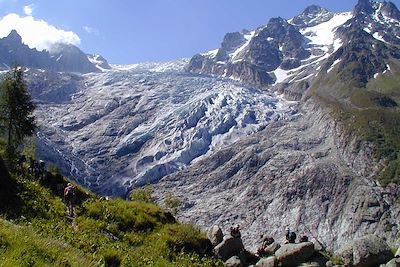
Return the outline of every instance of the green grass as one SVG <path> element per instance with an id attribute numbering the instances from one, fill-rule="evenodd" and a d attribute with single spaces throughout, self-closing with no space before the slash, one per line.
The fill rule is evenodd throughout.
<path id="1" fill-rule="evenodd" d="M 318 102 L 325 104 L 331 112 L 335 120 L 342 124 L 345 136 L 358 139 L 359 143 L 364 142 L 370 142 L 374 148 L 374 157 L 376 161 L 381 163 L 380 170 L 375 178 L 384 186 L 393 183 L 400 184 L 400 110 L 398 106 L 400 103 L 400 66 L 399 61 L 390 60 L 391 71 L 377 76 L 377 79 L 371 79 L 364 85 L 357 83 L 357 79 L 347 73 L 340 72 L 337 68 L 326 75 L 321 75 L 309 92 L 308 96 L 316 98 Z M 352 69 L 358 69 L 350 64 L 346 68 L 347 72 Z"/>
<path id="2" fill-rule="evenodd" d="M 0 220 L 0 266 L 93 266 L 94 262 L 87 258 L 85 254 L 72 246 L 53 239 L 43 237 L 30 227 L 17 226 L 6 221 Z"/>
<path id="3" fill-rule="evenodd" d="M 143 201 L 101 200 L 91 195 L 84 195 L 85 199 L 76 209 L 77 217 L 72 221 L 66 217 L 66 208 L 61 198 L 53 194 L 51 190 L 26 177 L 11 175 L 10 180 L 15 190 L 10 196 L 16 200 L 8 207 L 7 212 L 0 213 L 4 219 L 0 220 L 0 266 L 200 266 L 222 266 L 222 263 L 209 257 L 210 249 L 209 242 L 205 235 L 191 225 L 177 223 L 172 215 L 154 204 Z M 0 194 L 4 193 L 4 189 L 0 187 Z"/>

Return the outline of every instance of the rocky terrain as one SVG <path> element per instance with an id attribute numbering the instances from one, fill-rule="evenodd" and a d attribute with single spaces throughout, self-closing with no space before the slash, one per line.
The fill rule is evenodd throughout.
<path id="1" fill-rule="evenodd" d="M 218 50 L 196 55 L 191 59 L 161 64 L 137 64 L 129 66 L 109 66 L 100 56 L 84 57 L 97 71 L 84 74 L 52 71 L 33 65 L 25 72 L 29 87 L 38 104 L 37 115 L 41 127 L 38 136 L 40 155 L 49 163 L 55 163 L 78 182 L 99 194 L 124 197 L 135 187 L 153 183 L 155 196 L 161 201 L 169 192 L 181 200 L 179 218 L 206 229 L 215 223 L 227 228 L 234 223 L 241 226 L 245 244 L 255 250 L 254 241 L 262 234 L 267 233 L 281 240 L 285 226 L 307 235 L 319 246 L 336 249 L 349 240 L 368 234 L 375 234 L 387 239 L 390 244 L 398 242 L 400 215 L 399 190 L 400 158 L 399 129 L 395 125 L 400 125 L 398 80 L 400 53 L 399 47 L 400 13 L 392 3 L 360 0 L 352 12 L 334 14 L 321 7 L 311 6 L 292 19 L 272 18 L 267 25 L 254 30 L 227 34 Z"/>

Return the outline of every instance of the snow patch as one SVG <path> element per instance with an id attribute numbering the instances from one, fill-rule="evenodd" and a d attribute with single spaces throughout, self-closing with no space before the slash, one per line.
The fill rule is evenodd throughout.
<path id="1" fill-rule="evenodd" d="M 379 32 L 375 32 L 373 35 L 374 38 L 382 42 L 387 43 L 380 34 Z"/>
<path id="2" fill-rule="evenodd" d="M 341 59 L 336 59 L 338 60 L 335 60 L 331 66 L 327 71 L 327 73 L 328 73 L 334 69 L 335 65 L 338 65 L 336 64 L 340 63 Z"/>
<path id="3" fill-rule="evenodd" d="M 244 37 L 246 40 L 245 44 L 244 44 L 236 50 L 228 55 L 232 60 L 236 60 L 235 59 L 240 53 L 242 51 L 247 47 L 252 39 L 255 35 L 255 31 L 252 31 L 248 34 L 244 35 Z M 236 61 L 238 61 L 237 59 Z"/>
<path id="4" fill-rule="evenodd" d="M 335 40 L 335 30 L 349 20 L 352 16 L 352 12 L 342 13 L 336 14 L 328 21 L 320 24 L 313 27 L 307 28 L 301 31 L 302 34 L 306 36 L 310 40 L 310 44 L 318 45 L 323 46 L 329 46 L 334 44 Z"/>
<path id="5" fill-rule="evenodd" d="M 273 72 L 276 78 L 276 80 L 274 84 L 275 85 L 282 82 L 288 78 L 289 76 L 288 72 L 290 72 L 285 70 L 284 70 L 280 68 L 278 68 Z"/>

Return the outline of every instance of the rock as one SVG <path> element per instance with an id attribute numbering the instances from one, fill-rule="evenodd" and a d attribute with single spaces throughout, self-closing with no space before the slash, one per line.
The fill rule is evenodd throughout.
<path id="1" fill-rule="evenodd" d="M 312 267 L 310 266 L 321 267 L 326 267 L 330 266 L 333 267 L 333 264 L 330 262 L 329 264 L 327 258 L 322 254 L 319 252 L 317 252 L 312 255 L 312 257 L 307 261 L 308 262 L 303 264 L 300 266 L 305 266 Z"/>
<path id="2" fill-rule="evenodd" d="M 385 241 L 378 237 L 373 235 L 369 235 L 353 241 L 349 243 L 342 248 L 336 254 L 343 259 L 346 265 L 349 265 L 357 267 L 369 267 L 378 266 L 387 262 L 393 258 L 393 254 L 390 248 Z"/>
<path id="3" fill-rule="evenodd" d="M 257 263 L 255 266 L 258 267 L 273 267 L 278 266 L 277 264 L 277 260 L 275 256 L 271 256 L 267 258 L 261 258 Z"/>
<path id="4" fill-rule="evenodd" d="M 215 225 L 208 231 L 207 236 L 211 242 L 214 247 L 216 246 L 223 241 L 223 235 L 222 231 L 220 227 L 216 225 Z"/>
<path id="5" fill-rule="evenodd" d="M 384 266 L 389 267 L 399 267 L 400 265 L 400 258 L 395 258 L 391 260 Z"/>
<path id="6" fill-rule="evenodd" d="M 399 247 L 395 255 L 395 257 L 400 257 L 400 247 Z"/>
<path id="7" fill-rule="evenodd" d="M 224 266 L 227 267 L 243 267 L 243 263 L 242 265 L 240 258 L 238 256 L 234 256 L 230 258 L 225 262 Z"/>
<path id="8" fill-rule="evenodd" d="M 324 266 L 329 267 L 333 267 L 334 266 L 332 262 L 330 261 L 326 262 L 326 265 Z"/>
<path id="9" fill-rule="evenodd" d="M 244 248 L 243 243 L 241 238 L 227 238 L 214 248 L 214 254 L 216 257 L 225 261 L 234 256 L 236 256 L 240 254 L 240 252 L 244 250 Z"/>
<path id="10" fill-rule="evenodd" d="M 325 266 L 318 264 L 320 263 L 314 262 L 306 262 L 308 263 L 304 263 L 298 266 L 302 267 L 323 267 Z"/>
<path id="11" fill-rule="evenodd" d="M 282 265 L 283 266 L 296 266 L 306 261 L 311 258 L 311 257 L 315 251 L 314 248 L 314 244 L 311 242 L 303 242 L 305 243 L 291 244 L 286 244 L 276 251 L 275 255 L 276 255 L 277 259 Z"/>
<path id="12" fill-rule="evenodd" d="M 279 243 L 275 242 L 271 243 L 273 244 L 268 245 L 268 246 L 265 250 L 266 255 L 274 255 L 277 250 L 281 247 Z"/>

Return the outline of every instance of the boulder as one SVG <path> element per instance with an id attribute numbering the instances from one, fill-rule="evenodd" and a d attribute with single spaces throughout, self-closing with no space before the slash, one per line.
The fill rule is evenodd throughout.
<path id="1" fill-rule="evenodd" d="M 281 246 L 275 253 L 275 255 L 282 266 L 297 266 L 311 258 L 315 251 L 313 242 L 303 242 L 305 243 L 291 244 L 286 244 Z"/>
<path id="2" fill-rule="evenodd" d="M 327 266 L 327 264 L 328 258 L 324 255 L 319 252 L 315 252 L 312 257 L 308 260 L 308 265 L 303 265 L 306 266 L 319 266 L 323 267 Z"/>
<path id="3" fill-rule="evenodd" d="M 399 267 L 400 265 L 400 258 L 395 258 L 391 260 L 384 266 L 389 267 Z"/>
<path id="4" fill-rule="evenodd" d="M 277 260 L 275 256 L 271 256 L 267 258 L 262 258 L 256 263 L 255 267 L 273 267 L 278 266 L 277 264 Z"/>
<path id="5" fill-rule="evenodd" d="M 214 254 L 216 257 L 225 261 L 234 256 L 238 256 L 244 249 L 243 243 L 241 239 L 242 238 L 235 238 L 231 237 L 224 240 L 214 248 Z"/>
<path id="6" fill-rule="evenodd" d="M 223 241 L 223 235 L 222 231 L 220 227 L 216 225 L 212 226 L 214 227 L 211 227 L 207 234 L 207 236 L 211 242 L 214 248 L 216 246 Z"/>
<path id="7" fill-rule="evenodd" d="M 345 261 L 345 265 L 349 265 L 357 267 L 369 267 L 378 266 L 381 264 L 385 264 L 393 258 L 393 254 L 390 248 L 386 242 L 380 238 L 371 234 L 366 236 L 355 240 L 349 243 L 337 251 L 337 255 Z"/>
<path id="8" fill-rule="evenodd" d="M 265 253 L 268 255 L 274 255 L 277 250 L 281 247 L 279 243 L 275 242 L 271 243 L 273 244 L 267 245 L 269 246 L 265 249 Z"/>
<path id="9" fill-rule="evenodd" d="M 240 258 L 238 256 L 234 256 L 230 258 L 224 263 L 224 267 L 243 267 L 243 263 L 242 265 Z"/>

